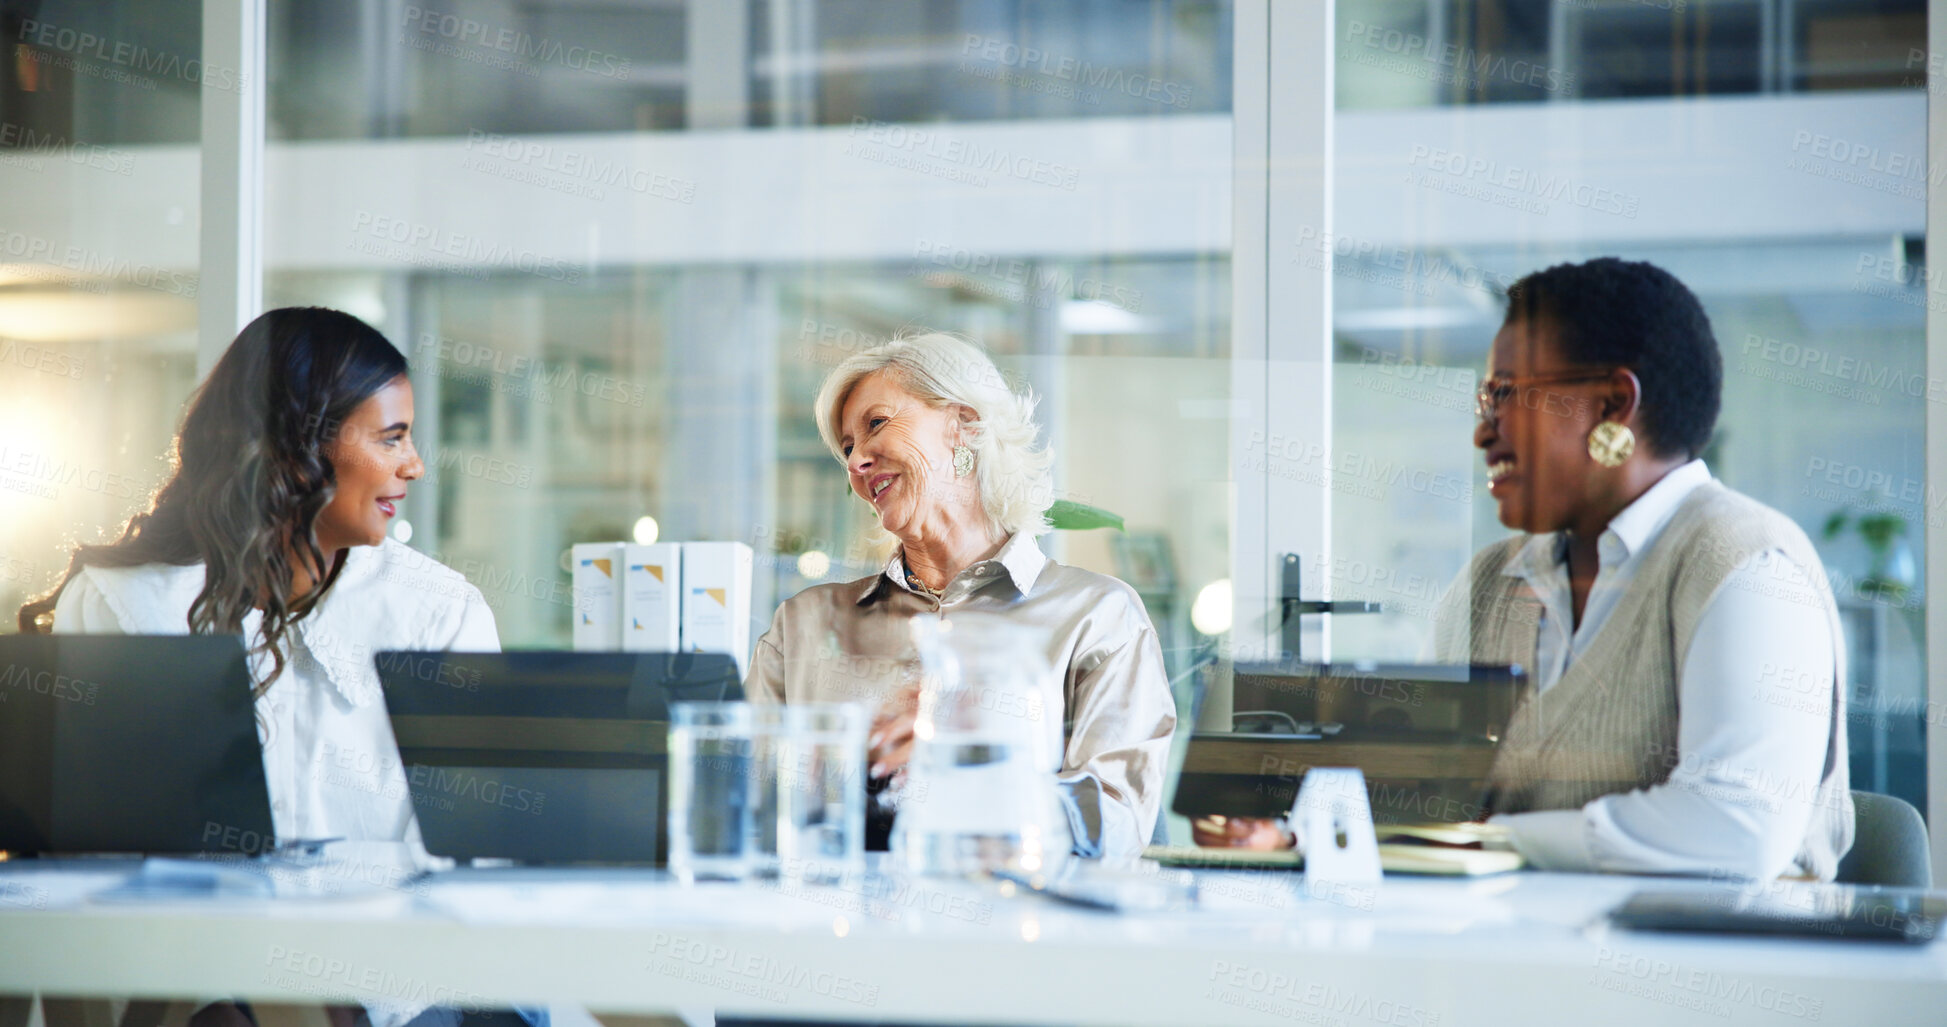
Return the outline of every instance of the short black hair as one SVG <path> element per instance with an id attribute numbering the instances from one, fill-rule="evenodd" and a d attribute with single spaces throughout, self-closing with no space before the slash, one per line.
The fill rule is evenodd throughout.
<path id="1" fill-rule="evenodd" d="M 1605 256 L 1582 263 L 1563 263 L 1527 275 L 1509 287 L 1506 322 L 1550 327 L 1562 355 L 1572 364 L 1628 367 L 1642 384 L 1639 413 L 1647 447 L 1657 454 L 1697 456 L 1710 441 L 1720 409 L 1723 377 L 1722 358 L 1708 317 L 1696 296 L 1674 276 L 1650 263 Z"/>

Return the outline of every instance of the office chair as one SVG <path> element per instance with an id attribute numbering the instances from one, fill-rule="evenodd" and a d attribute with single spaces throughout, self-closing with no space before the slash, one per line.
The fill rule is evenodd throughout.
<path id="1" fill-rule="evenodd" d="M 1852 848 L 1840 861 L 1835 880 L 1839 883 L 1931 888 L 1932 879 L 1927 828 L 1918 810 L 1903 799 L 1890 795 L 1854 790 L 1851 794 L 1855 808 L 1855 838 Z"/>

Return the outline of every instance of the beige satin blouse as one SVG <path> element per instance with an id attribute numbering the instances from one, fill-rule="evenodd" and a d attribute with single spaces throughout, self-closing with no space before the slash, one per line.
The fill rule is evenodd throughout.
<path id="1" fill-rule="evenodd" d="M 968 567 L 948 583 L 939 602 L 908 587 L 902 557 L 895 553 L 884 572 L 869 578 L 810 587 L 779 606 L 770 629 L 757 643 L 745 691 L 756 702 L 856 702 L 874 710 L 918 672 L 908 621 L 920 615 L 951 619 L 956 612 L 997 613 L 1035 629 L 1044 640 L 1050 665 L 1061 671 L 1061 764 L 1056 774 L 1074 833 L 1076 852 L 1090 856 L 1138 854 L 1150 839 L 1157 817 L 1176 713 L 1156 632 L 1136 592 L 1115 578 L 1059 564 L 1044 555 L 1030 536 L 1016 534 L 991 558 Z"/>

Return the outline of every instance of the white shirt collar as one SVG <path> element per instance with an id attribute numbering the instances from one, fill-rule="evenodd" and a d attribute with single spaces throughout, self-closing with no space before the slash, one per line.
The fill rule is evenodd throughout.
<path id="1" fill-rule="evenodd" d="M 399 627 L 395 622 L 402 612 L 371 593 L 368 586 L 389 566 L 396 565 L 402 572 L 411 569 L 400 560 L 405 547 L 388 538 L 380 547 L 351 547 L 335 582 L 315 609 L 295 624 L 293 633 L 301 640 L 307 653 L 288 652 L 287 659 L 311 659 L 346 702 L 359 707 L 378 700 L 379 686 L 371 657 L 392 643 L 374 637 L 374 626 Z M 90 567 L 89 574 L 124 627 L 133 633 L 180 634 L 187 630 L 185 613 L 203 586 L 206 571 L 201 563 L 179 566 L 147 565 L 125 568 Z M 254 636 L 262 617 L 254 611 L 245 617 L 245 634 Z M 255 646 L 256 638 L 246 637 L 246 646 Z"/>
<path id="2" fill-rule="evenodd" d="M 379 700 L 381 692 L 374 660 L 379 649 L 386 646 L 372 632 L 372 608 L 375 598 L 365 589 L 379 574 L 394 541 L 388 538 L 379 547 L 357 546 L 349 548 L 338 576 L 317 607 L 295 625 L 309 656 L 346 701 L 357 707 Z"/>
<path id="3" fill-rule="evenodd" d="M 1598 543 L 1604 565 L 1617 564 L 1646 549 L 1653 543 L 1693 491 L 1713 479 L 1703 459 L 1693 459 L 1669 472 L 1611 520 Z M 1552 532 L 1532 536 L 1503 570 L 1503 574 L 1539 580 L 1543 574 L 1566 561 L 1567 532 Z"/>
<path id="4" fill-rule="evenodd" d="M 945 592 L 955 592 L 955 585 L 966 583 L 965 592 L 971 592 L 1004 573 L 1022 596 L 1027 595 L 1049 561 L 1031 536 L 1024 532 L 1015 532 L 990 558 L 976 562 L 960 572 L 948 585 Z M 877 594 L 882 582 L 889 582 L 894 586 L 910 592 L 914 591 L 907 583 L 902 550 L 895 550 L 883 574 L 869 582 L 857 601 L 861 606 Z"/>
<path id="5" fill-rule="evenodd" d="M 1641 496 L 1616 515 L 1605 530 L 1604 536 L 1613 536 L 1623 547 L 1622 558 L 1641 552 L 1654 542 L 1685 500 L 1697 488 L 1711 481 L 1711 474 L 1702 459 L 1694 459 L 1669 472 Z"/>

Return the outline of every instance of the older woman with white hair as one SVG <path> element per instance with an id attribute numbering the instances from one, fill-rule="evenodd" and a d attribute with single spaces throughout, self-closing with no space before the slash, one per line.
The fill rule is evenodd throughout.
<path id="1" fill-rule="evenodd" d="M 1064 743 L 1057 777 L 1078 854 L 1090 856 L 1137 854 L 1153 833 L 1175 714 L 1157 636 L 1136 592 L 1118 579 L 1055 563 L 1036 546 L 1052 502 L 1051 454 L 1037 444 L 1031 393 L 1015 393 L 981 349 L 948 334 L 928 334 L 896 340 L 852 356 L 827 375 L 814 406 L 822 440 L 848 472 L 851 490 L 869 505 L 898 545 L 883 572 L 861 580 L 810 587 L 782 604 L 757 646 L 745 691 L 758 702 L 862 701 L 879 709 L 870 738 L 871 789 L 876 793 L 900 774 L 912 751 L 916 690 L 909 620 L 965 612 L 992 613 L 1033 629 L 1053 667 L 1061 673 Z"/>

